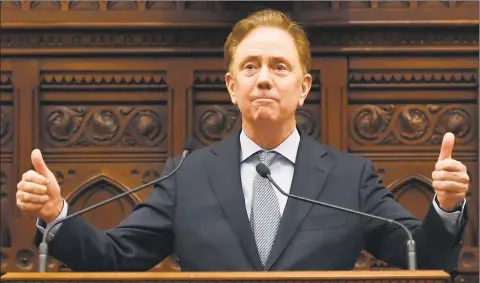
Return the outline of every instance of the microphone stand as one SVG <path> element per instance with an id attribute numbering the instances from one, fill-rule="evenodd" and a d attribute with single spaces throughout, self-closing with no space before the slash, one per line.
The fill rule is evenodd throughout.
<path id="1" fill-rule="evenodd" d="M 366 217 L 368 217 L 380 220 L 400 226 L 406 233 L 408 237 L 407 246 L 407 250 L 408 270 L 416 270 L 417 265 L 416 262 L 416 253 L 415 242 L 413 236 L 411 232 L 406 226 L 399 222 L 394 220 L 385 218 L 378 216 L 361 212 L 346 208 L 326 203 L 313 200 L 290 194 L 288 194 L 280 188 L 276 182 L 272 179 L 270 169 L 266 165 L 262 163 L 258 163 L 256 167 L 257 172 L 261 177 L 266 178 L 272 183 L 279 192 L 288 197 L 302 201 L 319 205 L 354 214 Z"/>
<path id="2" fill-rule="evenodd" d="M 173 171 L 166 175 L 160 178 L 154 180 L 138 187 L 132 190 L 128 191 L 96 204 L 81 210 L 73 213 L 63 218 L 55 220 L 48 224 L 43 234 L 42 241 L 39 246 L 39 272 L 46 272 L 48 251 L 47 236 L 50 232 L 52 228 L 61 223 L 75 217 L 118 199 L 127 195 L 134 193 L 155 183 L 160 182 L 170 177 L 175 174 L 177 170 L 181 167 L 187 156 L 192 150 L 187 147 L 183 152 L 181 161 Z"/>

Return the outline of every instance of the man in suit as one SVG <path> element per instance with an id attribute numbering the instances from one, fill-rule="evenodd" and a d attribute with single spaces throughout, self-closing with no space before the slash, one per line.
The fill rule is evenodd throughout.
<path id="1" fill-rule="evenodd" d="M 155 186 L 151 195 L 114 229 L 100 231 L 78 217 L 57 226 L 49 237 L 50 253 L 74 271 L 123 271 L 148 270 L 175 251 L 183 271 L 316 270 L 351 270 L 362 249 L 395 266 L 406 267 L 406 233 L 398 226 L 287 198 L 256 173 L 255 165 L 262 161 L 270 168 L 273 178 L 284 190 L 293 194 L 400 221 L 412 231 L 416 241 L 418 268 L 453 270 L 459 254 L 466 220 L 465 196 L 469 181 L 465 166 L 451 157 L 454 140 L 452 133 L 445 135 L 438 161 L 432 174 L 435 196 L 424 220 L 420 222 L 399 205 L 382 185 L 373 168 L 371 161 L 321 145 L 297 129 L 295 119 L 296 109 L 302 106 L 311 86 L 312 78 L 308 72 L 310 65 L 310 51 L 304 31 L 279 11 L 264 10 L 256 13 L 236 24 L 225 45 L 225 54 L 228 70 L 225 79 L 232 102 L 239 107 L 242 117 L 242 129 L 219 143 L 193 152 L 174 176 Z M 39 150 L 33 150 L 32 160 L 35 170 L 26 172 L 18 185 L 17 204 L 20 209 L 39 217 L 38 236 L 44 232 L 45 223 L 72 213 L 71 209 L 61 196 L 58 182 L 43 160 Z M 164 174 L 171 172 L 178 164 L 179 158 L 167 160 Z"/>

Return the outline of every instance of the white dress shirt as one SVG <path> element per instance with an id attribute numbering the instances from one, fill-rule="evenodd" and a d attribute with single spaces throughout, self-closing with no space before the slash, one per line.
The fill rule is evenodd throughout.
<path id="1" fill-rule="evenodd" d="M 278 153 L 269 168 L 271 172 L 271 176 L 282 189 L 289 194 L 294 172 L 294 166 L 300 141 L 300 135 L 296 129 L 288 138 L 275 148 L 271 150 Z M 259 161 L 254 154 L 258 152 L 264 150 L 249 138 L 248 138 L 242 130 L 240 135 L 241 155 L 241 167 L 240 165 L 242 185 L 245 201 L 245 205 L 249 219 L 250 217 L 252 200 L 253 184 L 254 179 L 257 174 L 256 167 Z M 274 191 L 278 199 L 281 216 L 283 213 L 288 197 L 282 194 L 274 187 Z"/>
<path id="2" fill-rule="evenodd" d="M 290 136 L 273 150 L 279 153 L 270 167 L 272 177 L 281 188 L 287 193 L 289 193 L 293 177 L 297 153 L 300 142 L 300 135 L 296 128 Z M 240 165 L 242 185 L 245 201 L 245 206 L 248 217 L 250 218 L 253 186 L 253 181 L 256 174 L 256 165 L 259 161 L 254 155 L 257 151 L 264 150 L 249 138 L 242 131 L 240 135 L 241 155 L 241 167 Z M 439 208 L 435 200 L 435 196 L 433 202 L 434 207 L 437 212 L 444 221 L 447 229 L 452 233 L 458 232 L 458 221 L 463 212 L 466 201 L 463 202 L 461 211 L 451 212 L 446 212 Z M 288 198 L 282 194 L 276 189 L 274 189 L 279 203 L 280 213 L 282 216 Z M 68 207 L 68 203 L 64 201 L 63 209 L 57 219 L 63 218 L 67 215 Z M 50 231 L 49 240 L 53 237 L 62 224 L 58 224 Z M 37 218 L 37 227 L 43 234 L 44 228 L 39 223 Z"/>

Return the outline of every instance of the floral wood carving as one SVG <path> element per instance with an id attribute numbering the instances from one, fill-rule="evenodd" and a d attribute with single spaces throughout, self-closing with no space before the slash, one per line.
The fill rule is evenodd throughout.
<path id="1" fill-rule="evenodd" d="M 197 138 L 202 144 L 207 145 L 213 142 L 219 141 L 241 127 L 241 122 L 240 113 L 237 107 L 233 105 L 200 105 L 195 107 L 196 119 L 197 123 L 194 132 L 195 138 Z"/>
<path id="2" fill-rule="evenodd" d="M 457 139 L 456 144 L 462 145 L 467 143 L 474 137 L 475 131 L 475 122 L 470 110 L 461 105 L 408 105 L 404 106 L 388 105 L 363 105 L 365 106 L 355 107 L 350 117 L 350 135 L 358 144 L 365 145 L 414 145 L 425 144 L 435 145 L 440 144 L 444 134 L 448 132 L 454 133 Z"/>
<path id="3" fill-rule="evenodd" d="M 446 132 L 451 132 L 455 134 L 458 138 L 464 138 L 470 134 L 470 131 L 475 131 L 470 126 L 473 121 L 471 115 L 467 112 L 462 109 L 449 109 L 442 112 L 439 121 L 436 125 L 431 140 L 433 144 L 441 144 L 443 136 Z"/>
<path id="4" fill-rule="evenodd" d="M 321 122 L 321 115 L 320 106 L 315 103 L 310 104 L 304 104 L 301 108 L 297 110 L 296 115 L 296 119 L 297 125 L 303 133 L 320 142 L 321 138 L 322 125 Z"/>
<path id="5" fill-rule="evenodd" d="M 166 129 L 165 124 L 166 116 L 166 106 L 149 107 L 102 106 L 92 107 L 68 106 L 48 107 L 44 107 L 43 110 L 46 120 L 45 126 L 47 135 L 42 138 L 51 146 L 58 147 L 88 147 L 92 146 L 141 147 L 158 147 L 159 145 L 166 150 L 164 142 L 166 137 Z"/>

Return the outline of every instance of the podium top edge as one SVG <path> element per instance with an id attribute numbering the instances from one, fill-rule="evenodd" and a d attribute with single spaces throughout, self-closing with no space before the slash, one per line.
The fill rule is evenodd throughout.
<path id="1" fill-rule="evenodd" d="M 379 271 L 361 270 L 355 270 L 351 271 L 270 271 L 220 272 L 48 272 L 44 273 L 34 272 L 15 272 L 7 273 L 1 277 L 1 282 L 10 282 L 27 280 L 31 281 L 38 280 L 84 281 L 107 280 L 125 281 L 148 280 L 207 280 L 231 280 L 235 279 L 248 280 L 283 280 L 287 279 L 304 280 L 329 279 L 360 279 L 364 280 L 387 279 L 393 279 L 397 280 L 406 279 L 446 279 L 450 278 L 449 274 L 441 270 L 417 270 L 413 271 L 405 270 L 383 270 Z"/>

